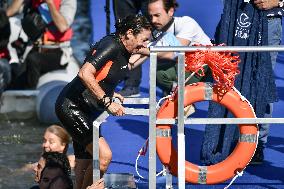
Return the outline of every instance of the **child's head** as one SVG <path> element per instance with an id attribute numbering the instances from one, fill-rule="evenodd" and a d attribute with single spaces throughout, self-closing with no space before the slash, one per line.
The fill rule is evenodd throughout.
<path id="1" fill-rule="evenodd" d="M 43 142 L 42 146 L 44 151 L 47 152 L 55 152 L 66 153 L 68 148 L 68 145 L 71 139 L 70 140 L 70 136 L 65 129 L 57 125 L 50 125 L 46 130 L 43 137 Z"/>

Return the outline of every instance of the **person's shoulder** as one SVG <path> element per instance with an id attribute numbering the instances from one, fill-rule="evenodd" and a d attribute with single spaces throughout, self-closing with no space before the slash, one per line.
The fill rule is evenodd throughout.
<path id="1" fill-rule="evenodd" d="M 192 18 L 188 16 L 184 16 L 180 17 L 175 17 L 175 26 L 178 31 L 184 31 L 186 28 L 186 30 L 190 29 L 190 31 L 192 31 L 200 28 L 199 24 Z"/>
<path id="2" fill-rule="evenodd" d="M 92 52 L 91 55 L 92 56 L 95 49 L 96 53 L 94 54 L 98 55 L 98 53 L 101 57 L 102 53 L 105 56 L 114 56 L 121 50 L 119 42 L 116 36 L 114 35 L 107 35 L 98 41 L 98 42 L 91 46 L 91 50 L 90 51 Z"/>
<path id="3" fill-rule="evenodd" d="M 175 17 L 174 20 L 175 18 L 175 23 L 181 23 L 179 24 L 190 23 L 196 23 L 196 21 L 192 18 L 188 16 L 184 16 L 180 17 Z"/>
<path id="4" fill-rule="evenodd" d="M 104 37 L 99 40 L 101 41 L 110 41 L 114 39 L 113 35 L 108 35 L 104 36 Z"/>
<path id="5" fill-rule="evenodd" d="M 100 41 L 101 44 L 106 44 L 114 46 L 118 46 L 119 44 L 117 37 L 115 35 L 111 34 L 112 35 L 108 35 L 102 38 Z"/>

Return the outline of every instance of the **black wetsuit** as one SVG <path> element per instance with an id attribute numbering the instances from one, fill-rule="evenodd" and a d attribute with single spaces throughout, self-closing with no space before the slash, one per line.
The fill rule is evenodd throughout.
<path id="1" fill-rule="evenodd" d="M 93 137 L 92 138 L 93 121 L 105 110 L 97 104 L 97 100 L 83 84 L 79 77 L 77 76 L 68 84 L 64 88 L 60 94 L 56 102 L 56 114 L 63 125 L 73 138 L 75 155 L 80 156 L 77 148 L 81 148 L 75 144 L 79 143 L 84 149 L 87 144 L 92 143 Z M 128 63 L 130 55 L 116 35 L 110 35 L 105 37 L 95 44 L 91 49 L 84 62 L 92 63 L 96 70 L 96 79 L 101 88 L 103 89 L 107 96 L 113 96 L 114 91 L 119 82 L 124 78 L 128 71 Z"/>

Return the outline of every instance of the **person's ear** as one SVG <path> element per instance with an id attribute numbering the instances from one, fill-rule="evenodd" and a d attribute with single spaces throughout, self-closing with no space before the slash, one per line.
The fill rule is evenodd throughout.
<path id="1" fill-rule="evenodd" d="M 126 37 L 128 38 L 132 36 L 133 36 L 133 31 L 134 30 L 130 29 L 126 32 Z"/>
<path id="2" fill-rule="evenodd" d="M 174 13 L 174 8 L 173 7 L 169 9 L 168 14 L 170 17 L 173 17 Z"/>

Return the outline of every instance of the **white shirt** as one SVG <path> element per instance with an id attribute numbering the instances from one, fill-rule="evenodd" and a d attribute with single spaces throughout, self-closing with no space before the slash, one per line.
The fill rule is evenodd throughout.
<path id="1" fill-rule="evenodd" d="M 197 22 L 192 18 L 188 16 L 184 16 L 182 17 L 174 17 L 174 22 L 167 31 L 168 32 L 173 33 L 176 37 L 186 39 L 190 41 L 190 45 L 199 44 L 206 45 L 210 45 L 211 43 L 210 39 L 205 33 Z"/>
<path id="2" fill-rule="evenodd" d="M 167 31 L 160 35 L 156 40 L 157 41 L 153 41 L 148 45 L 151 46 L 182 46 L 180 42 L 177 38 L 182 38 L 190 41 L 189 46 L 191 46 L 195 44 L 207 45 L 211 45 L 212 44 L 209 37 L 208 37 L 196 21 L 192 18 L 187 16 L 182 16 L 184 17 L 174 17 L 174 21 Z M 175 52 L 173 57 L 174 59 L 177 55 Z"/>

